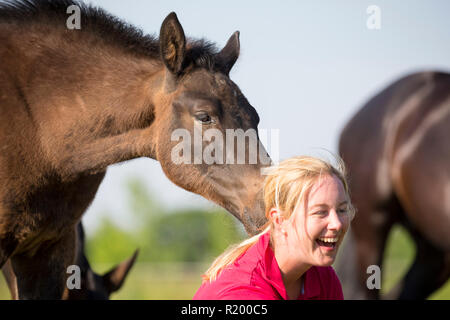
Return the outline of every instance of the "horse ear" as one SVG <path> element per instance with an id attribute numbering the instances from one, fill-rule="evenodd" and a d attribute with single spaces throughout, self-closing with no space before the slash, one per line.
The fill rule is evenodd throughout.
<path id="1" fill-rule="evenodd" d="M 228 75 L 231 69 L 237 60 L 239 56 L 240 50 L 240 42 L 239 40 L 240 32 L 236 30 L 229 39 L 227 43 L 223 49 L 217 54 L 217 60 L 220 66 L 224 73 Z"/>
<path id="2" fill-rule="evenodd" d="M 121 288 L 127 275 L 134 264 L 138 254 L 139 250 L 136 250 L 132 256 L 132 257 L 122 262 L 113 268 L 108 272 L 104 275 L 102 277 L 105 287 L 109 294 L 118 290 Z"/>
<path id="3" fill-rule="evenodd" d="M 176 14 L 172 11 L 165 19 L 162 24 L 160 31 L 160 36 L 159 40 L 160 44 L 160 51 L 162 59 L 169 70 L 173 73 L 177 75 L 182 71 L 185 54 L 186 43 L 185 36 L 184 32 L 181 25 L 178 20 Z"/>

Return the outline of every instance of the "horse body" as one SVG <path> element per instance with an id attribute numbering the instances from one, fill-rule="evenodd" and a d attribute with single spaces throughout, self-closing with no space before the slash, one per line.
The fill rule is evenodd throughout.
<path id="1" fill-rule="evenodd" d="M 0 116 L 2 123 L 1 136 L 2 154 L 0 158 L 0 179 L 4 182 L 0 195 L 0 210 L 2 221 L 2 238 L 2 248 L 13 248 L 14 252 L 6 252 L 5 256 L 14 254 L 13 265 L 20 283 L 22 274 L 29 274 L 29 268 L 39 268 L 44 274 L 35 276 L 33 287 L 39 287 L 39 281 L 47 281 L 54 274 L 60 273 L 60 278 L 49 281 L 63 284 L 62 270 L 45 275 L 45 269 L 53 270 L 64 261 L 64 265 L 72 264 L 75 250 L 73 228 L 92 201 L 105 174 L 106 165 L 132 158 L 137 155 L 130 152 L 134 142 L 121 137 L 120 131 L 129 132 L 128 128 L 117 128 L 112 119 L 122 119 L 118 111 L 124 108 L 129 111 L 128 118 L 137 113 L 132 110 L 142 106 L 135 104 L 136 91 L 132 89 L 132 83 L 142 83 L 144 77 L 135 77 L 132 70 L 135 65 L 118 67 L 115 76 L 109 76 L 111 65 L 99 54 L 94 55 L 88 50 L 79 52 L 76 39 L 46 37 L 46 28 L 36 30 L 24 35 L 22 30 L 4 26 L 0 31 L 3 44 L 1 52 L 2 70 Z M 59 242 L 67 244 L 64 249 L 68 257 L 59 254 L 49 258 L 45 253 L 54 251 L 52 245 Z M 95 113 L 97 106 L 105 106 L 104 114 Z M 121 79 L 132 80 L 124 90 Z M 17 45 L 18 39 L 28 45 Z M 144 66 L 140 68 L 143 74 L 148 70 Z M 37 39 L 43 39 L 36 48 Z M 138 128 L 143 123 L 135 123 Z M 76 68 L 90 72 L 81 72 Z M 142 87 L 141 96 L 145 93 Z M 57 67 L 66 65 L 63 69 Z"/>
<path id="2" fill-rule="evenodd" d="M 415 260 L 407 275 L 387 297 L 392 298 L 424 298 L 446 281 L 450 274 L 450 237 L 448 233 L 450 226 L 450 164 L 450 148 L 447 140 L 450 135 L 450 74 L 435 72 L 422 72 L 405 77 L 394 83 L 370 100 L 350 121 L 342 132 L 340 140 L 340 153 L 348 167 L 353 200 L 358 212 L 357 217 L 352 224 L 351 235 L 356 256 L 358 278 L 353 277 L 352 282 L 357 282 L 354 292 L 348 292 L 348 297 L 363 297 L 378 298 L 378 291 L 366 289 L 367 267 L 371 265 L 382 265 L 383 252 L 390 229 L 396 223 L 402 224 L 410 233 L 415 241 L 417 252 Z"/>
<path id="3" fill-rule="evenodd" d="M 265 220 L 261 194 L 263 163 L 240 165 L 193 163 L 174 164 L 170 156 L 174 143 L 170 135 L 176 128 L 184 128 L 193 134 L 195 124 L 203 128 L 215 128 L 223 133 L 227 129 L 256 129 L 259 119 L 256 112 L 227 75 L 239 55 L 238 32 L 233 35 L 223 50 L 216 52 L 211 45 L 203 41 L 186 41 L 183 30 L 175 14 L 170 14 L 162 24 L 159 40 L 141 33 L 99 9 L 65 0 L 57 1 L 44 0 L 23 2 L 15 1 L 0 5 L 0 151 L 0 267 L 10 258 L 16 275 L 20 298 L 60 298 L 64 289 L 65 267 L 74 263 L 76 254 L 76 225 L 93 199 L 109 165 L 139 157 L 148 157 L 158 160 L 169 179 L 184 189 L 198 194 L 222 206 L 242 221 L 249 233 L 255 233 Z M 66 28 L 67 8 L 71 3 L 82 7 L 82 30 L 70 30 Z"/>

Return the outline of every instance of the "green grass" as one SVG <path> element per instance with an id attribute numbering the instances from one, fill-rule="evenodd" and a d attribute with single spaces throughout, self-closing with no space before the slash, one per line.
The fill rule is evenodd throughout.
<path id="1" fill-rule="evenodd" d="M 6 284 L 4 279 L 3 276 L 0 276 L 0 300 L 5 300 L 10 299 L 10 295 Z"/>
<path id="2" fill-rule="evenodd" d="M 415 247 L 412 240 L 407 232 L 401 226 L 395 226 L 390 234 L 384 257 L 385 261 L 382 268 L 383 272 L 381 292 L 384 293 L 389 292 L 394 286 L 406 273 L 414 259 L 415 253 Z M 429 297 L 430 300 L 450 300 L 450 279 L 443 286 Z"/>
<path id="3" fill-rule="evenodd" d="M 201 275 L 207 268 L 208 266 L 204 264 L 163 264 L 159 265 L 142 263 L 135 266 L 126 281 L 122 289 L 111 297 L 114 300 L 128 299 L 145 300 L 191 300 L 202 282 Z"/>
<path id="4" fill-rule="evenodd" d="M 122 288 L 110 297 L 113 300 L 191 300 L 202 282 L 201 275 L 207 268 L 208 264 L 187 264 L 183 263 L 177 264 L 162 264 L 140 263 L 138 261 L 129 274 Z M 0 277 L 0 300 L 10 299 L 9 291 L 3 277 Z M 100 274 L 105 273 L 113 264 L 97 264 L 93 266 L 94 270 Z"/>
<path id="5" fill-rule="evenodd" d="M 208 263 L 204 264 L 157 264 L 139 263 L 139 260 L 131 271 L 124 285 L 120 291 L 112 295 L 111 299 L 119 300 L 124 299 L 134 299 L 138 300 L 143 299 L 147 300 L 160 299 L 164 300 L 175 299 L 187 300 L 191 299 L 201 284 L 201 274 L 208 268 Z M 385 263 L 383 267 L 382 288 L 382 292 L 388 292 L 405 273 L 413 260 L 415 252 L 414 245 L 406 232 L 400 227 L 395 227 L 389 238 L 387 247 L 385 253 Z M 450 280 L 432 295 L 429 299 L 450 299 Z M 3 278 L 4 277 L 0 277 L 0 299 L 10 299 L 9 293 Z M 105 273 L 113 264 L 93 264 L 93 268 L 99 273 Z"/>
<path id="6" fill-rule="evenodd" d="M 394 286 L 406 273 L 414 258 L 415 250 L 412 240 L 407 232 L 400 226 L 395 226 L 391 232 L 388 241 L 386 249 L 384 253 L 384 263 L 382 267 L 382 280 L 381 293 L 383 294 L 389 292 Z"/>

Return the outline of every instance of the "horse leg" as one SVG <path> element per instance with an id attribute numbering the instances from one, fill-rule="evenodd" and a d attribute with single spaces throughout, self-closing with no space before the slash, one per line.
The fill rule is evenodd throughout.
<path id="1" fill-rule="evenodd" d="M 344 280 L 348 288 L 345 293 L 346 299 L 379 299 L 379 290 L 375 288 L 371 289 L 367 287 L 367 282 L 370 275 L 367 268 L 372 265 L 378 266 L 382 271 L 382 262 L 384 250 L 389 233 L 393 224 L 392 215 L 388 214 L 387 209 L 375 209 L 371 206 L 361 201 L 357 207 L 358 211 L 357 215 L 351 225 L 349 232 L 349 238 L 342 253 L 343 257 L 342 261 L 338 267 L 340 274 L 345 275 Z M 352 256 L 353 263 L 344 258 L 348 257 Z"/>
<path id="2" fill-rule="evenodd" d="M 366 185 L 365 181 L 371 181 L 375 179 L 371 176 L 368 177 L 363 174 L 357 174 L 359 168 L 356 165 L 348 167 L 353 168 L 353 176 L 350 180 L 352 193 L 352 201 L 357 210 L 356 216 L 352 222 L 341 253 L 342 259 L 338 260 L 337 269 L 338 275 L 342 277 L 344 294 L 345 299 L 378 299 L 380 294 L 378 288 L 369 289 L 367 280 L 369 280 L 368 267 L 373 265 L 377 266 L 382 270 L 383 253 L 389 233 L 393 224 L 397 221 L 398 215 L 398 203 L 391 195 L 379 196 L 380 193 L 375 184 L 365 188 L 359 187 Z"/>
<path id="3" fill-rule="evenodd" d="M 390 230 L 393 224 L 386 222 L 384 225 L 372 226 L 372 228 L 366 230 L 367 233 L 362 235 L 358 234 L 356 237 L 356 244 L 359 267 L 360 283 L 364 286 L 365 292 L 365 296 L 370 299 L 380 299 L 380 288 L 369 288 L 368 282 L 370 275 L 368 271 L 369 266 L 375 266 L 379 267 L 382 273 L 383 259 L 383 255 Z M 380 215 L 385 213 L 374 212 L 372 216 Z"/>
<path id="4" fill-rule="evenodd" d="M 17 280 L 12 267 L 11 260 L 9 260 L 3 265 L 2 272 L 6 281 L 11 294 L 11 298 L 16 301 L 18 298 Z"/>
<path id="5" fill-rule="evenodd" d="M 67 275 L 66 271 L 68 266 L 74 263 L 75 257 L 76 242 L 75 231 L 71 232 L 55 242 L 42 244 L 38 250 L 32 255 L 25 253 L 16 255 L 12 257 L 12 265 L 17 278 L 17 282 L 19 299 L 61 299 L 65 288 L 65 284 Z"/>
<path id="6" fill-rule="evenodd" d="M 449 218 L 448 202 L 450 191 L 446 187 L 450 180 L 450 171 L 446 170 L 448 163 L 438 150 L 425 148 L 434 145 L 425 135 L 416 149 L 409 149 L 409 153 L 400 152 L 396 159 L 397 164 L 393 173 L 393 179 L 396 192 L 407 214 L 404 223 L 416 245 L 416 255 L 413 263 L 399 286 L 397 299 L 425 299 L 448 279 L 449 275 L 450 262 L 447 257 L 450 249 L 450 239 L 447 232 L 450 227 Z"/>
<path id="7" fill-rule="evenodd" d="M 7 234 L 1 237 L 0 238 L 0 268 L 2 268 L 9 258 L 13 253 L 18 245 L 18 242 L 12 234 L 8 233 Z"/>

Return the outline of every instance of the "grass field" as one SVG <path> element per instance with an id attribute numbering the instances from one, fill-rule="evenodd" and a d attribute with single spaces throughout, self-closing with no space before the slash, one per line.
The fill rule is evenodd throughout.
<path id="1" fill-rule="evenodd" d="M 208 263 L 202 264 L 150 264 L 138 262 L 130 273 L 122 289 L 117 293 L 113 294 L 111 298 L 116 300 L 127 299 L 143 299 L 148 300 L 159 299 L 163 300 L 170 299 L 191 299 L 201 283 L 201 274 L 208 268 Z M 382 286 L 381 291 L 388 292 L 394 285 L 405 273 L 413 259 L 414 255 L 414 248 L 412 243 L 408 236 L 402 229 L 397 227 L 391 234 L 385 254 L 386 262 L 383 268 Z M 445 285 L 431 296 L 430 299 L 450 299 L 450 280 Z M 0 299 L 9 299 L 9 293 L 2 277 L 0 278 Z M 99 273 L 105 272 L 112 265 L 100 265 L 98 264 L 93 267 Z"/>

